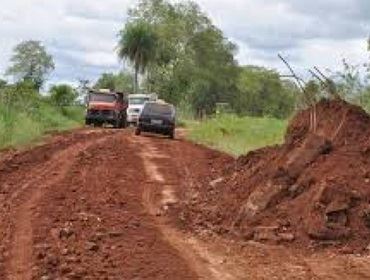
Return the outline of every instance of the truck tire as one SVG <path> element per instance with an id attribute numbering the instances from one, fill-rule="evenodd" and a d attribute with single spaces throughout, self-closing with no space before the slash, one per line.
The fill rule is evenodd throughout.
<path id="1" fill-rule="evenodd" d="M 123 116 L 123 118 L 121 120 L 121 128 L 127 128 L 128 124 L 127 126 L 127 120 L 125 116 Z"/>
<path id="2" fill-rule="evenodd" d="M 120 119 L 118 119 L 114 120 L 114 122 L 113 127 L 117 129 L 120 128 L 121 128 L 121 123 Z"/>

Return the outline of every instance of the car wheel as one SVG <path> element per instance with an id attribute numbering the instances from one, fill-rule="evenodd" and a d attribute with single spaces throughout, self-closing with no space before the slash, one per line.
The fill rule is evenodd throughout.
<path id="1" fill-rule="evenodd" d="M 138 128 L 136 128 L 135 133 L 135 135 L 139 136 L 141 134 L 141 130 Z"/>
<path id="2" fill-rule="evenodd" d="M 175 137 L 175 130 L 171 130 L 173 131 L 170 131 L 169 136 L 170 139 L 174 139 Z"/>

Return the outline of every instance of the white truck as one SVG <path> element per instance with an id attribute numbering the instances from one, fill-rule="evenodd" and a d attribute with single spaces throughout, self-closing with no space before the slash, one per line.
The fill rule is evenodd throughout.
<path id="1" fill-rule="evenodd" d="M 128 125 L 132 124 L 136 125 L 140 114 L 143 108 L 145 103 L 149 101 L 156 101 L 157 99 L 157 95 L 155 94 L 130 94 L 128 97 L 127 119 L 127 121 Z"/>

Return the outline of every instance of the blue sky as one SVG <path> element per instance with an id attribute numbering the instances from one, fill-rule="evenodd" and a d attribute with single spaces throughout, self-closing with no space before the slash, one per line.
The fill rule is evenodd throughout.
<path id="1" fill-rule="evenodd" d="M 256 64 L 284 71 L 285 69 L 277 57 L 278 52 L 285 54 L 301 73 L 315 65 L 323 69 L 330 68 L 334 70 L 340 68 L 341 58 L 347 58 L 354 63 L 365 63 L 369 58 L 366 48 L 366 39 L 370 33 L 370 0 L 319 0 L 313 1 L 297 0 L 196 0 L 201 7 L 239 48 L 238 59 L 241 64 Z M 117 40 L 117 33 L 124 24 L 127 9 L 135 4 L 135 0 L 53 0 L 2 0 L 2 8 L 0 12 L 0 76 L 2 76 L 9 62 L 13 47 L 22 40 L 34 39 L 43 41 L 48 51 L 54 56 L 56 68 L 50 79 L 51 83 L 62 82 L 74 83 L 81 78 L 93 80 L 103 72 L 116 71 L 122 67 L 118 61 L 114 51 Z"/>

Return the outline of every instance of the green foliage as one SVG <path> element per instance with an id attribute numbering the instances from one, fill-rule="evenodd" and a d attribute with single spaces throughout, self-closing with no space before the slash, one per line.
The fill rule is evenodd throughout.
<path id="1" fill-rule="evenodd" d="M 46 77 L 55 67 L 52 56 L 47 53 L 44 47 L 40 42 L 31 40 L 22 42 L 14 48 L 14 53 L 11 59 L 12 64 L 7 70 L 7 75 L 14 76 L 16 80 L 21 81 L 31 81 L 35 86 L 38 91 L 41 88 L 45 81 Z"/>
<path id="2" fill-rule="evenodd" d="M 370 76 L 363 78 L 360 65 L 354 65 L 350 64 L 347 60 L 343 59 L 343 66 L 342 70 L 336 72 L 332 75 L 332 79 L 339 96 L 344 99 L 352 103 L 362 106 L 365 110 L 370 111 L 370 89 L 369 80 Z M 367 68 L 367 71 L 370 71 L 370 68 Z M 369 65 L 366 66 L 369 67 Z"/>
<path id="3" fill-rule="evenodd" d="M 139 20 L 135 21 L 126 23 L 124 27 L 120 32 L 119 36 L 118 51 L 118 55 L 120 59 L 127 59 L 133 64 L 135 72 L 135 93 L 138 89 L 138 74 L 140 73 L 144 74 L 148 66 L 155 58 L 156 54 L 157 35 L 150 24 L 149 24 L 144 20 Z"/>
<path id="4" fill-rule="evenodd" d="M 12 65 L 7 69 L 7 74 L 13 76 L 17 82 L 14 84 L 8 84 L 5 80 L 0 80 L 0 148 L 12 146 L 22 145 L 39 138 L 49 131 L 68 129 L 82 125 L 84 113 L 84 108 L 80 106 L 74 106 L 77 95 L 76 91 L 68 85 L 57 85 L 52 87 L 50 91 L 50 96 L 41 95 L 38 91 L 45 81 L 48 74 L 54 69 L 54 65 L 52 57 L 48 54 L 39 41 L 25 41 L 15 47 L 11 61 Z"/>
<path id="5" fill-rule="evenodd" d="M 7 84 L 7 81 L 6 81 L 2 79 L 0 79 L 0 89 L 4 88 Z"/>
<path id="6" fill-rule="evenodd" d="M 208 17 L 202 12 L 197 4 L 191 1 L 174 3 L 166 0 L 141 0 L 137 7 L 130 11 L 130 22 L 145 21 L 150 24 L 157 35 L 157 40 L 155 60 L 148 67 L 149 77 L 146 82 L 148 87 L 162 98 L 177 105 L 185 101 L 190 103 L 196 113 L 204 112 L 213 113 L 217 102 L 229 101 L 235 88 L 238 71 L 234 58 L 235 46 L 223 36 L 222 32 L 212 24 Z"/>
<path id="7" fill-rule="evenodd" d="M 362 107 L 368 112 L 370 113 L 370 87 L 367 87 L 361 95 L 359 99 L 359 102 Z"/>
<path id="8" fill-rule="evenodd" d="M 78 95 L 75 89 L 74 90 L 71 86 L 64 84 L 60 84 L 62 85 L 55 85 L 51 87 L 50 92 L 50 99 L 53 104 L 58 107 L 62 107 L 66 106 L 73 105 Z"/>
<path id="9" fill-rule="evenodd" d="M 304 92 L 301 91 L 297 96 L 298 96 L 297 101 L 297 106 L 299 110 L 305 109 L 311 106 L 317 102 L 318 102 L 321 97 L 328 97 L 324 95 L 324 91 L 322 90 L 322 86 L 318 81 L 314 80 L 310 80 L 305 84 L 304 88 Z"/>
<path id="10" fill-rule="evenodd" d="M 346 61 L 348 60 L 343 59 L 342 61 L 343 65 L 343 69 L 341 71 L 337 71 L 333 76 L 333 77 L 336 82 L 337 89 L 339 94 L 342 98 L 346 98 L 351 99 L 358 97 L 362 93 L 364 86 L 362 82 L 360 70 L 360 65 L 353 65 Z"/>
<path id="11" fill-rule="evenodd" d="M 291 83 L 281 80 L 277 72 L 261 67 L 251 66 L 247 66 L 242 68 L 238 82 L 238 90 L 232 101 L 233 108 L 235 109 L 238 114 L 262 117 L 263 116 L 269 116 L 279 118 L 286 118 L 293 112 L 296 98 L 299 92 L 298 88 Z"/>
<path id="12" fill-rule="evenodd" d="M 24 81 L 18 83 L 14 85 L 10 85 L 3 87 L 0 91 L 0 104 L 3 104 L 6 108 L 13 107 L 21 108 L 24 110 L 31 110 L 34 104 L 36 104 L 39 96 L 35 89 L 34 84 L 30 81 Z"/>
<path id="13" fill-rule="evenodd" d="M 23 145 L 40 138 L 49 131 L 68 129 L 81 125 L 83 120 L 84 108 L 77 106 L 56 107 L 54 103 L 50 102 L 50 98 L 41 96 L 35 89 L 33 83 L 29 81 L 25 81 L 12 85 L 8 85 L 0 89 L 0 148 Z"/>
<path id="14" fill-rule="evenodd" d="M 189 104 L 192 108 L 192 113 L 199 117 L 215 113 L 217 103 L 228 103 L 233 111 L 241 115 L 263 116 L 267 115 L 282 118 L 289 116 L 295 107 L 295 102 L 298 89 L 292 83 L 281 81 L 277 72 L 258 67 L 239 68 L 234 57 L 237 47 L 225 37 L 221 30 L 217 28 L 195 2 L 191 1 L 181 2 L 165 0 L 141 0 L 129 13 L 129 22 L 132 23 L 145 21 L 157 35 L 155 58 L 148 66 L 148 77 L 145 82 L 149 89 L 159 94 L 161 98 L 178 106 Z"/>
<path id="15" fill-rule="evenodd" d="M 248 152 L 265 146 L 279 144 L 283 142 L 284 135 L 287 125 L 287 121 L 280 120 L 272 118 L 240 117 L 233 115 L 225 114 L 227 115 L 221 115 L 202 122 L 190 122 L 186 124 L 190 129 L 188 137 L 191 140 L 226 152 L 236 156 L 242 155 Z"/>
<path id="16" fill-rule="evenodd" d="M 133 80 L 131 76 L 125 73 L 121 72 L 117 74 L 111 73 L 103 73 L 94 86 L 95 89 L 109 89 L 113 91 L 128 92 L 133 92 Z"/>
<path id="17" fill-rule="evenodd" d="M 66 130 L 82 125 L 83 115 L 84 111 L 83 107 L 68 107 L 64 109 L 66 113 L 65 115 L 59 110 L 47 103 L 40 103 L 37 110 L 29 111 L 21 111 L 15 108 L 11 108 L 10 110 L 6 110 L 3 105 L 0 104 L 0 148 L 11 147 L 28 144 L 32 141 L 38 140 L 46 133 L 50 131 Z"/>

